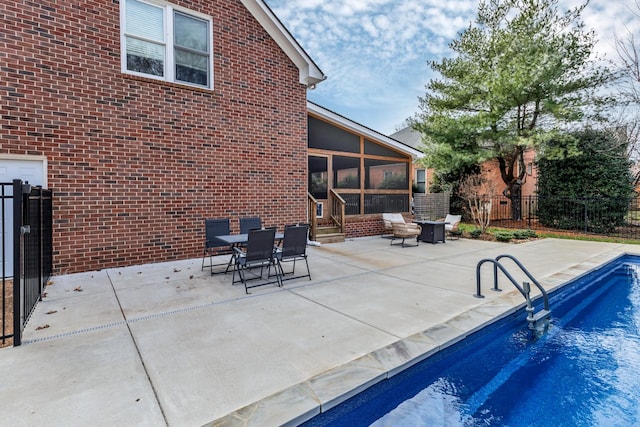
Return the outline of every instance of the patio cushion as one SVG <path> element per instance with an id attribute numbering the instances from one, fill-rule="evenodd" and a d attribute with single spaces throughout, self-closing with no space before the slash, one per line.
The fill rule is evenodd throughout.
<path id="1" fill-rule="evenodd" d="M 393 223 L 405 223 L 404 217 L 399 213 L 383 213 L 383 218 L 385 229 L 385 230 L 390 231 L 393 229 Z"/>
<path id="2" fill-rule="evenodd" d="M 445 230 L 448 231 L 457 231 L 459 225 L 461 221 L 461 215 L 455 215 L 447 214 L 445 219 L 443 220 L 449 224 L 445 224 Z"/>

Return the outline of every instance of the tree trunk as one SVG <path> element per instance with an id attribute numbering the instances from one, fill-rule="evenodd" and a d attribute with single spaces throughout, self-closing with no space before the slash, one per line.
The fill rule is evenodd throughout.
<path id="1" fill-rule="evenodd" d="M 511 187 L 509 191 L 509 197 L 511 204 L 511 210 L 512 220 L 521 220 L 521 215 L 522 211 L 521 206 L 522 197 L 521 184 L 515 182 Z"/>
<path id="2" fill-rule="evenodd" d="M 498 161 L 502 178 L 506 186 L 503 194 L 511 201 L 511 212 L 512 220 L 520 220 L 522 211 L 521 207 L 522 191 L 522 185 L 526 174 L 524 160 L 524 150 L 517 146 L 515 153 L 507 158 L 503 157 L 498 157 Z M 518 175 L 515 174 L 516 169 L 518 169 Z"/>

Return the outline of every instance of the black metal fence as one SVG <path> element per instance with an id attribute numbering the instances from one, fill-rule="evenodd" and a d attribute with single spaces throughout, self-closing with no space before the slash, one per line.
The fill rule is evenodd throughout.
<path id="1" fill-rule="evenodd" d="M 579 198 L 526 196 L 518 199 L 512 199 L 502 196 L 498 196 L 493 198 L 485 200 L 485 206 L 491 208 L 491 217 L 490 226 L 521 229 L 556 231 L 567 231 L 589 235 L 602 235 L 630 239 L 640 239 L 640 198 L 589 197 Z"/>
<path id="2" fill-rule="evenodd" d="M 14 309 L 13 298 L 13 262 L 8 253 L 13 253 L 13 242 L 11 230 L 13 229 L 13 222 L 7 219 L 12 218 L 14 205 L 13 202 L 13 183 L 0 183 L 0 261 L 2 293 L 1 298 L 2 302 L 0 318 L 1 328 L 0 346 L 6 346 L 8 342 L 13 336 L 13 313 Z"/>
<path id="3" fill-rule="evenodd" d="M 38 187 L 34 187 L 15 179 L 12 183 L 0 183 L 0 228 L 2 238 L 0 258 L 2 273 L 2 308 L 0 345 L 5 345 L 12 340 L 14 346 L 20 345 L 22 331 L 38 301 L 41 299 L 43 290 L 52 272 L 52 191 Z"/>

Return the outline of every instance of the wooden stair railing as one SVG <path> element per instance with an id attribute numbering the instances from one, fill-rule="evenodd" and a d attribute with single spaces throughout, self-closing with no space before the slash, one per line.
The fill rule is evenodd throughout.
<path id="1" fill-rule="evenodd" d="M 309 192 L 308 194 L 308 217 L 310 228 L 310 240 L 315 241 L 317 236 L 317 219 L 316 217 L 318 202 Z"/>
<path id="2" fill-rule="evenodd" d="M 331 210 L 330 219 L 339 227 L 340 233 L 345 233 L 345 215 L 346 201 L 337 193 L 332 188 L 329 192 L 329 198 Z"/>

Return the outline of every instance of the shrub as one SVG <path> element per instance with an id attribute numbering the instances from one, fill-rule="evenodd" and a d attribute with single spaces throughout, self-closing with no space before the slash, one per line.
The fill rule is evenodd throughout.
<path id="1" fill-rule="evenodd" d="M 546 226 L 562 229 L 579 230 L 598 233 L 610 233 L 623 223 L 633 191 L 632 181 L 625 144 L 620 144 L 614 134 L 602 131 L 586 130 L 569 135 L 577 142 L 578 154 L 571 155 L 567 154 L 561 158 L 541 158 L 538 163 L 538 200 L 537 213 L 540 223 Z M 549 141 L 549 147 L 562 148 L 563 138 L 556 141 Z"/>
<path id="2" fill-rule="evenodd" d="M 479 238 L 482 233 L 482 230 L 478 228 L 477 228 L 470 231 L 470 235 L 471 237 L 476 239 Z"/>
<path id="3" fill-rule="evenodd" d="M 356 189 L 359 188 L 360 182 L 359 177 L 356 175 L 347 175 L 335 186 L 338 188 Z"/>
<path id="4" fill-rule="evenodd" d="M 514 231 L 513 232 L 513 238 L 521 240 L 538 237 L 535 231 L 531 230 L 516 230 Z"/>
<path id="5" fill-rule="evenodd" d="M 407 180 L 405 176 L 401 174 L 397 174 L 393 174 L 385 177 L 381 183 L 376 187 L 379 189 L 407 189 Z"/>
<path id="6" fill-rule="evenodd" d="M 496 240 L 503 242 L 507 242 L 514 238 L 514 233 L 513 233 L 509 231 L 496 231 L 494 234 Z"/>

